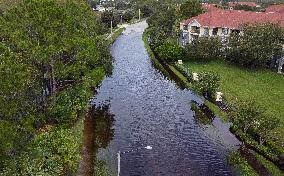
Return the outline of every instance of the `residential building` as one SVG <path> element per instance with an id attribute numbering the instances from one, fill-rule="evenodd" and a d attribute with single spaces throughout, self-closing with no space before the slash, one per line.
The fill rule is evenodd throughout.
<path id="1" fill-rule="evenodd" d="M 278 4 L 280 5 L 275 5 L 269 6 L 268 9 L 267 7 L 265 12 L 270 13 L 282 13 L 284 16 L 284 4 Z"/>
<path id="2" fill-rule="evenodd" d="M 182 32 L 182 36 L 184 44 L 192 42 L 195 39 L 203 36 L 208 37 L 212 37 L 217 36 L 225 38 L 229 36 L 233 32 L 241 33 L 241 26 L 248 23 L 254 24 L 255 23 L 264 23 L 268 22 L 273 23 L 278 23 L 284 27 L 284 15 L 279 13 L 274 13 L 254 12 L 239 10 L 225 10 L 219 9 L 207 12 L 183 21 L 180 24 L 180 28 Z"/>
<path id="3" fill-rule="evenodd" d="M 228 5 L 229 7 L 233 7 L 237 5 L 240 5 L 254 7 L 260 7 L 257 3 L 253 2 L 229 2 Z"/>
<path id="4" fill-rule="evenodd" d="M 220 10 L 220 9 L 216 4 L 206 3 L 202 3 L 202 8 L 207 12 L 218 10 Z"/>

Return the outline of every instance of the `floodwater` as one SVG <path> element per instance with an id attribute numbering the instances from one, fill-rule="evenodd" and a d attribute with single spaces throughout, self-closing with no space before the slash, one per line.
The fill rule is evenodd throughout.
<path id="1" fill-rule="evenodd" d="M 111 50 L 114 58 L 114 68 L 112 76 L 105 79 L 98 90 L 97 94 L 91 102 L 95 108 L 108 107 L 96 114 L 100 120 L 97 122 L 96 127 L 102 129 L 95 132 L 101 136 L 94 142 L 105 145 L 97 145 L 97 159 L 105 161 L 112 175 L 117 175 L 117 151 L 124 152 L 149 145 L 153 147 L 152 151 L 144 149 L 121 155 L 121 176 L 189 176 L 193 175 L 206 176 L 232 175 L 232 170 L 227 161 L 227 157 L 230 151 L 237 149 L 238 142 L 231 140 L 232 136 L 228 136 L 228 125 L 224 127 L 221 122 L 215 120 L 212 125 L 207 125 L 199 124 L 194 118 L 194 111 L 192 111 L 190 106 L 191 100 L 201 104 L 204 100 L 189 90 L 182 90 L 173 82 L 165 77 L 157 70 L 153 67 L 150 59 L 145 49 L 142 39 L 142 34 L 147 26 L 146 21 L 126 27 L 127 28 L 123 35 L 119 37 L 113 45 Z M 225 133 L 217 128 L 225 129 Z M 101 127 L 107 126 L 106 130 Z M 108 123 L 103 123 L 105 119 Z"/>

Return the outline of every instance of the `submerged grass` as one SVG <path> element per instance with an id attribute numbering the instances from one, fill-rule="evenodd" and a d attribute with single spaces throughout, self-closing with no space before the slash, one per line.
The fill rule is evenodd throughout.
<path id="1" fill-rule="evenodd" d="M 142 37 L 144 44 L 144 45 L 149 56 L 151 60 L 155 67 L 157 67 L 157 69 L 159 69 L 163 74 L 167 76 L 168 74 L 168 73 L 161 64 L 156 58 L 154 54 L 154 53 L 150 47 L 148 40 L 149 35 L 148 34 L 148 29 L 146 29 L 143 33 Z"/>
<path id="2" fill-rule="evenodd" d="M 284 176 L 284 173 L 276 166 L 271 162 L 267 160 L 267 159 L 260 155 L 256 152 L 255 151 L 255 155 L 258 160 L 264 165 L 273 176 Z"/>
<path id="3" fill-rule="evenodd" d="M 223 122 L 228 122 L 226 123 L 230 122 L 230 118 L 229 117 L 224 111 L 220 110 L 220 108 L 216 105 L 207 100 L 205 100 L 204 104 L 211 110 L 215 113 L 214 114 L 218 116 Z"/>
<path id="4" fill-rule="evenodd" d="M 258 176 L 258 175 L 254 169 L 249 165 L 245 158 L 241 155 L 239 151 L 236 151 L 234 152 L 229 156 L 229 160 L 230 164 L 240 169 L 235 174 L 235 175 L 239 175 L 252 176 Z"/>
<path id="5" fill-rule="evenodd" d="M 250 100 L 252 99 L 256 101 L 256 103 L 265 108 L 271 114 L 281 119 L 280 135 L 281 141 L 284 141 L 284 103 L 283 104 L 284 96 L 284 76 L 276 73 L 269 70 L 261 70 L 253 71 L 240 68 L 236 66 L 230 65 L 224 61 L 213 61 L 205 64 L 203 63 L 187 62 L 186 64 L 195 72 L 207 71 L 211 71 L 215 72 L 219 74 L 221 78 L 221 84 L 220 88 L 221 90 L 229 101 L 235 101 L 236 99 L 243 100 Z"/>

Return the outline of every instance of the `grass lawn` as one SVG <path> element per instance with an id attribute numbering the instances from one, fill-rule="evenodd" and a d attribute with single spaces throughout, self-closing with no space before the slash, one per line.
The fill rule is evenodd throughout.
<path id="1" fill-rule="evenodd" d="M 224 94 L 226 98 L 230 101 L 236 100 L 236 98 L 240 100 L 250 100 L 254 99 L 258 104 L 267 109 L 267 113 L 268 112 L 281 119 L 281 127 L 279 131 L 281 133 L 281 141 L 284 142 L 284 76 L 271 71 L 267 70 L 252 71 L 243 69 L 236 66 L 230 65 L 223 61 L 214 61 L 207 63 L 201 63 L 187 62 L 186 64 L 190 67 L 193 72 L 210 71 L 216 72 L 220 75 L 221 79 L 221 85 L 220 89 Z"/>

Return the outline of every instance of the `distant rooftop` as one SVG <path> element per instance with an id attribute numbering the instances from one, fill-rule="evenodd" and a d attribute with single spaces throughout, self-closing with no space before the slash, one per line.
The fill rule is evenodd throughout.
<path id="1" fill-rule="evenodd" d="M 284 16 L 284 4 L 279 4 L 281 5 L 275 5 L 269 6 L 266 10 L 266 12 L 272 12 L 283 13 Z"/>
<path id="2" fill-rule="evenodd" d="M 182 23 L 186 25 L 187 25 L 195 21 L 197 21 L 201 26 L 214 27 L 227 27 L 233 29 L 237 29 L 242 25 L 248 23 L 254 24 L 255 23 L 269 23 L 267 22 L 275 23 L 279 23 L 283 28 L 284 26 L 284 15 L 279 13 L 271 13 L 258 12 L 254 12 L 239 10 L 217 10 L 213 11 L 210 11 L 191 18 L 183 21 Z"/>
<path id="3" fill-rule="evenodd" d="M 257 7 L 259 5 L 257 3 L 253 2 L 229 2 L 228 5 L 232 7 L 232 6 L 241 5 L 245 5 L 253 7 Z"/>

